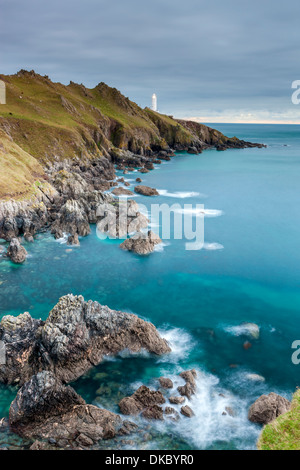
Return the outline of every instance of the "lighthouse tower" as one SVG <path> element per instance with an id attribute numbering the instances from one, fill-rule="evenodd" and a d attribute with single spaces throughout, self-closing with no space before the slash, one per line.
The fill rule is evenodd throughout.
<path id="1" fill-rule="evenodd" d="M 152 104 L 151 108 L 153 111 L 157 111 L 157 97 L 155 93 L 152 96 Z"/>

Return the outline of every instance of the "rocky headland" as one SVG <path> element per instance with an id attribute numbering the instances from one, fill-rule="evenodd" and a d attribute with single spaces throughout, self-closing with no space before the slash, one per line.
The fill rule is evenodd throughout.
<path id="1" fill-rule="evenodd" d="M 115 89 L 101 82 L 93 90 L 72 82 L 67 86 L 53 82 L 46 76 L 42 76 L 32 71 L 21 70 L 17 74 L 9 76 L 1 75 L 0 79 L 5 82 L 7 93 L 7 104 L 0 107 L 0 237 L 8 241 L 24 236 L 26 240 L 33 241 L 35 233 L 49 229 L 57 239 L 65 234 L 77 242 L 76 236 L 87 236 L 90 232 L 89 224 L 98 222 L 96 215 L 98 204 L 113 201 L 104 192 L 117 185 L 115 181 L 115 166 L 126 174 L 135 168 L 143 174 L 154 169 L 154 164 L 170 160 L 178 150 L 196 154 L 213 147 L 222 150 L 229 148 L 262 147 L 263 145 L 226 137 L 220 132 L 195 122 L 179 120 L 146 109 L 142 109 Z M 13 241 L 10 259 L 17 263 L 25 261 L 24 252 Z M 150 196 L 158 194 L 155 189 L 140 185 L 135 187 L 135 192 Z M 113 189 L 115 196 L 132 195 L 124 186 Z M 59 124 L 63 119 L 64 123 L 63 129 Z M 41 98 L 37 99 L 36 88 Z"/>
<path id="2" fill-rule="evenodd" d="M 92 301 L 85 302 L 82 296 L 69 295 L 60 299 L 45 321 L 34 319 L 27 312 L 16 317 L 10 316 L 3 317 L 0 324 L 0 339 L 6 350 L 6 363 L 0 366 L 0 382 L 7 384 L 13 384 L 19 388 L 16 398 L 11 404 L 7 426 L 13 432 L 28 440 L 55 443 L 61 442 L 59 447 L 71 448 L 92 446 L 102 439 L 112 438 L 117 435 L 128 434 L 136 429 L 136 424 L 124 421 L 114 413 L 88 404 L 76 393 L 74 389 L 66 384 L 77 379 L 101 362 L 105 356 L 116 355 L 125 349 L 136 353 L 143 349 L 155 355 L 162 355 L 170 352 L 170 346 L 159 334 L 154 325 L 141 319 L 135 315 L 116 311 Z"/>

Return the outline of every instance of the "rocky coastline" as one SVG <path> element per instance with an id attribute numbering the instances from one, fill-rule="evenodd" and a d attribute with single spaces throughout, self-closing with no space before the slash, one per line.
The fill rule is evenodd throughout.
<path id="1" fill-rule="evenodd" d="M 76 123 L 76 129 L 71 126 L 65 134 L 51 123 L 46 126 L 40 121 L 41 107 L 32 101 L 32 106 L 37 116 L 32 127 L 26 127 L 27 122 L 14 116 L 13 111 L 7 116 L 0 116 L 0 138 L 27 152 L 28 148 L 39 162 L 39 180 L 34 182 L 34 192 L 0 198 L 0 237 L 9 243 L 5 256 L 18 265 L 26 262 L 27 252 L 21 243 L 23 238 L 32 243 L 37 233 L 48 231 L 57 239 L 66 236 L 70 245 L 79 245 L 79 237 L 89 236 L 91 224 L 96 224 L 98 230 L 116 238 L 125 238 L 120 248 L 141 255 L 150 254 L 161 241 L 158 236 L 148 229 L 149 222 L 133 199 L 119 201 L 118 196 L 133 196 L 132 192 L 120 185 L 124 180 L 115 181 L 115 168 L 126 174 L 136 170 L 143 174 L 152 170 L 163 161 L 170 161 L 177 153 L 200 154 L 207 149 L 214 148 L 218 150 L 264 147 L 263 145 L 227 137 L 215 130 L 195 122 L 179 120 L 141 109 L 118 92 L 101 83 L 92 91 L 71 82 L 69 87 L 59 86 L 33 72 L 20 71 L 16 76 L 9 77 L 1 76 L 15 100 L 19 100 L 15 87 L 25 83 L 37 83 L 54 93 L 59 109 Z M 28 311 L 16 317 L 4 316 L 0 324 L 0 338 L 6 349 L 6 363 L 0 366 L 0 383 L 19 389 L 10 407 L 9 418 L 0 420 L 0 428 L 18 434 L 31 450 L 96 448 L 100 441 L 134 433 L 137 429 L 137 424 L 109 411 L 89 404 L 68 384 L 77 380 L 108 356 L 114 356 L 125 350 L 135 353 L 144 350 L 156 355 L 169 354 L 170 347 L 153 325 L 132 314 L 112 310 L 108 307 L 70 294 L 60 299 L 45 321 L 33 318 Z M 120 412 L 126 416 L 140 416 L 145 420 L 190 419 L 194 413 L 188 402 L 196 391 L 196 370 L 181 372 L 182 384 L 175 391 L 171 379 L 164 377 L 159 379 L 156 391 L 143 386 L 119 402 Z M 121 118 L 104 115 L 97 100 L 99 96 L 117 105 Z M 137 177 L 134 191 L 145 196 L 158 196 L 156 189 L 141 185 L 142 179 Z M 289 405 L 276 398 L 276 416 Z M 38 143 L 37 135 L 52 130 L 53 136 Z M 259 422 L 260 409 L 250 415 Z M 95 121 L 93 126 L 85 118 L 86 112 Z M 138 117 L 144 126 L 133 125 Z M 130 123 L 123 126 L 124 115 Z M 126 213 L 124 224 L 121 216 Z M 106 193 L 113 188 L 113 194 Z"/>
<path id="2" fill-rule="evenodd" d="M 166 340 L 160 336 L 154 325 L 141 319 L 135 315 L 115 311 L 96 302 L 85 302 L 82 296 L 68 295 L 60 299 L 45 321 L 34 319 L 27 312 L 16 317 L 10 316 L 3 317 L 0 324 L 0 339 L 6 350 L 6 363 L 0 366 L 0 382 L 18 387 L 17 395 L 10 408 L 8 420 L 1 420 L 1 426 L 7 428 L 33 444 L 37 439 L 40 443 L 34 446 L 40 449 L 46 445 L 59 443 L 58 447 L 71 448 L 86 448 L 95 445 L 103 439 L 110 439 L 118 435 L 128 434 L 137 428 L 136 424 L 122 420 L 119 415 L 86 403 L 68 383 L 77 379 L 101 362 L 104 357 L 116 355 L 122 351 L 127 350 L 135 353 L 144 350 L 155 355 L 169 354 L 171 350 Z"/>

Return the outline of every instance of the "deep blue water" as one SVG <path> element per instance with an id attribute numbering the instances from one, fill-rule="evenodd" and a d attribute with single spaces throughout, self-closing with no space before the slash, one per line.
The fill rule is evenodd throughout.
<path id="1" fill-rule="evenodd" d="M 120 250 L 118 241 L 98 240 L 94 226 L 90 236 L 81 240 L 81 247 L 72 249 L 47 235 L 40 235 L 35 243 L 26 246 L 30 256 L 24 266 L 14 266 L 8 260 L 0 259 L 0 315 L 30 311 L 32 316 L 45 318 L 60 296 L 73 292 L 108 305 L 112 308 L 133 312 L 153 322 L 171 342 L 174 351 L 169 357 L 158 359 L 150 356 L 122 357 L 104 363 L 74 385 L 86 400 L 118 411 L 117 403 L 120 397 L 132 392 L 140 382 L 151 386 L 162 373 L 172 376 L 189 366 L 199 370 L 198 391 L 191 404 L 196 414 L 191 420 L 181 419 L 180 423 L 154 425 L 153 438 L 148 444 L 137 444 L 138 447 L 169 448 L 254 448 L 260 429 L 247 421 L 247 407 L 262 393 L 274 391 L 289 397 L 300 383 L 300 367 L 291 363 L 291 343 L 300 337 L 300 251 L 298 247 L 300 231 L 300 137 L 299 126 L 214 124 L 216 128 L 228 135 L 268 144 L 266 149 L 229 150 L 225 152 L 210 150 L 198 155 L 179 154 L 170 161 L 157 166 L 156 170 L 147 174 L 131 173 L 125 176 L 132 184 L 139 175 L 145 184 L 163 191 L 156 199 L 137 195 L 136 200 L 148 206 L 152 203 L 204 204 L 206 210 L 211 210 L 214 217 L 205 217 L 205 250 L 185 251 L 185 240 L 166 240 L 163 249 L 143 258 Z M 260 339 L 253 340 L 239 334 L 237 327 L 244 321 L 256 323 L 260 328 Z M 15 390 L 7 390 L 3 386 L 0 390 L 0 415 L 6 415 Z M 221 415 L 227 405 L 236 411 L 235 417 Z M 258 374 L 266 380 L 260 383 L 249 379 L 248 374 Z M 253 346 L 246 351 L 243 346 L 249 340 Z M 98 391 L 101 384 L 106 389 Z"/>

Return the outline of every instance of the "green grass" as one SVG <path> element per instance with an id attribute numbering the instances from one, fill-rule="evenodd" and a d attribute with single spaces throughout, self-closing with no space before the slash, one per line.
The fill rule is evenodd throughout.
<path id="1" fill-rule="evenodd" d="M 282 415 L 264 427 L 258 442 L 258 448 L 261 450 L 300 450 L 300 389 L 293 396 L 291 411 L 288 412 Z"/>
<path id="2" fill-rule="evenodd" d="M 38 187 L 42 186 L 42 181 L 44 178 L 44 172 L 41 166 L 36 159 L 19 147 L 8 138 L 3 131 L 0 131 L 0 199 L 8 199 L 12 198 L 19 199 L 32 195 Z"/>

